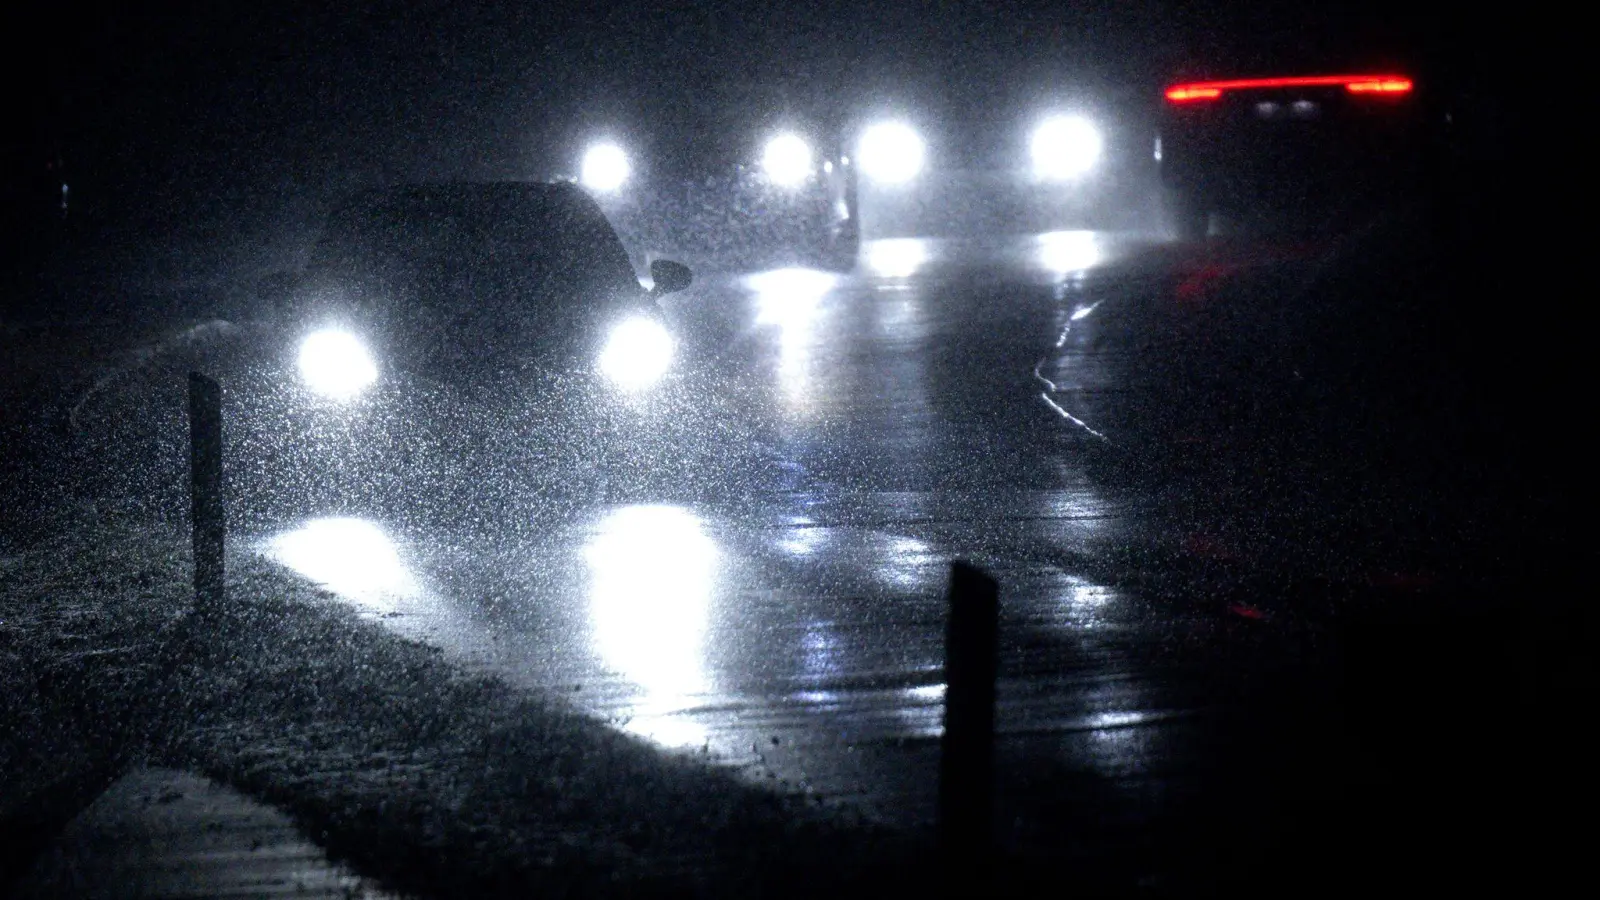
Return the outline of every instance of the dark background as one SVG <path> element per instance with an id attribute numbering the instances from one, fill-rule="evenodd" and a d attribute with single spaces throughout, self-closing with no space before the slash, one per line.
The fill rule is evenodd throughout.
<path id="1" fill-rule="evenodd" d="M 725 104 L 730 86 L 773 86 L 795 104 L 868 112 L 886 106 L 927 108 L 933 116 L 968 118 L 1074 87 L 1138 113 L 1170 78 L 1288 69 L 1403 67 L 1459 88 L 1491 81 L 1475 74 L 1482 39 L 1498 25 L 1403 4 L 1363 2 L 1322 7 L 1276 0 L 1210 5 L 1161 0 L 1008 3 L 852 2 L 722 4 L 401 2 L 219 4 L 176 1 L 109 6 L 70 0 L 8 7 L 6 181 L 11 228 L 29 237 L 46 160 L 60 160 L 70 184 L 73 227 L 96 253 L 73 264 L 163 278 L 211 276 L 240 267 L 266 268 L 300 238 L 328 198 L 373 182 L 466 177 L 536 177 L 549 169 L 574 121 L 647 119 L 651 124 Z"/>

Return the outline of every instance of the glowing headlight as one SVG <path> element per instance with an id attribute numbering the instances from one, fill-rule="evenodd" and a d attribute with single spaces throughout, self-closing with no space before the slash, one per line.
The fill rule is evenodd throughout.
<path id="1" fill-rule="evenodd" d="M 784 133 L 771 138 L 766 144 L 762 159 L 762 167 L 767 177 L 776 184 L 787 187 L 800 184 L 811 174 L 812 162 L 811 147 L 800 137 L 791 133 Z"/>
<path id="2" fill-rule="evenodd" d="M 625 390 L 637 390 L 647 388 L 659 381 L 671 365 L 675 350 L 672 336 L 661 323 L 649 317 L 640 316 L 622 321 L 613 329 L 600 353 L 598 364 L 600 372 L 617 386 Z"/>
<path id="3" fill-rule="evenodd" d="M 1074 116 L 1053 116 L 1040 123 L 1033 132 L 1030 147 L 1031 159 L 1035 175 L 1045 180 L 1058 181 L 1067 180 L 1084 174 L 1096 164 L 1102 151 L 1103 141 L 1099 132 L 1088 120 Z"/>
<path id="4" fill-rule="evenodd" d="M 311 390 L 331 399 L 342 400 L 351 399 L 373 384 L 378 377 L 378 370 L 369 352 L 357 338 L 347 332 L 336 330 L 322 330 L 308 335 L 301 344 L 298 357 L 298 366 L 302 379 Z"/>
<path id="5" fill-rule="evenodd" d="M 583 185 L 591 190 L 607 193 L 617 190 L 625 183 L 631 173 L 631 169 L 627 156 L 621 148 L 614 143 L 604 142 L 591 145 L 585 152 L 582 160 L 580 178 Z"/>
<path id="6" fill-rule="evenodd" d="M 871 126 L 862 134 L 859 150 L 860 164 L 868 176 L 878 182 L 889 184 L 902 184 L 914 179 L 920 172 L 924 164 L 925 146 L 923 139 L 909 126 L 900 122 L 885 122 Z"/>

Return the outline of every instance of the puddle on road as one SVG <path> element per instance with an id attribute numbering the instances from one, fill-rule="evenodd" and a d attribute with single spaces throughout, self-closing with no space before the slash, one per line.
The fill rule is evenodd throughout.
<path id="1" fill-rule="evenodd" d="M 732 521 L 682 507 L 653 505 L 600 509 L 584 521 L 553 527 L 536 546 L 452 548 L 447 536 L 401 537 L 375 521 L 349 517 L 318 518 L 257 542 L 260 552 L 307 577 L 403 635 L 442 647 L 457 663 L 554 696 L 618 728 L 671 750 L 707 751 L 709 759 L 764 782 L 798 786 L 914 817 L 927 811 L 933 749 L 941 732 L 944 550 L 927 537 L 779 512 L 764 522 Z M 1085 746 L 1109 768 L 1128 770 L 1131 756 L 1151 753 L 1149 742 L 1122 733 L 1147 722 L 1148 698 L 1139 683 L 1111 678 L 1090 686 L 1047 659 L 1001 685 L 1002 733 L 1107 732 Z M 1013 577 L 1016 623 L 1058 644 L 1093 640 L 1125 605 L 1117 591 L 1056 573 L 1032 585 Z M 1031 514 L 1060 502 L 1031 497 L 1017 512 Z"/>
<path id="2" fill-rule="evenodd" d="M 830 526 L 788 516 L 780 527 L 749 530 L 761 548 L 719 546 L 715 524 L 682 506 L 648 505 L 604 509 L 586 522 L 560 529 L 539 553 L 473 548 L 462 558 L 434 542 L 403 539 L 376 521 L 353 517 L 316 518 L 255 542 L 259 551 L 405 635 L 443 647 L 462 664 L 495 672 L 525 686 L 550 691 L 633 734 L 673 749 L 707 749 L 736 765 L 750 761 L 752 749 L 778 731 L 793 736 L 838 713 L 851 721 L 846 727 L 822 729 L 839 737 L 937 734 L 940 686 L 925 683 L 937 675 L 937 612 L 945 562 L 935 548 L 918 538 L 866 528 Z M 914 605 L 925 631 L 912 667 L 892 643 L 916 646 L 895 624 Z M 818 569 L 821 581 L 791 594 L 775 586 L 793 580 L 783 573 L 802 566 Z M 831 551 L 825 561 L 814 554 L 825 546 Z"/>
<path id="3" fill-rule="evenodd" d="M 368 520 L 348 517 L 331 517 L 311 520 L 296 529 L 277 535 L 266 542 L 265 551 L 268 556 L 338 595 L 355 601 L 367 609 L 379 613 L 395 612 L 400 607 L 417 599 L 419 592 L 416 578 L 401 559 L 398 548 L 380 526 Z"/>
<path id="4" fill-rule="evenodd" d="M 638 689 L 626 712 L 625 730 L 667 746 L 703 746 L 710 740 L 706 731 L 684 712 L 700 704 L 715 689 L 706 665 L 706 636 L 718 579 L 719 551 L 697 515 L 674 506 L 631 506 L 613 510 L 602 519 L 581 550 L 588 567 L 589 634 L 603 666 Z"/>

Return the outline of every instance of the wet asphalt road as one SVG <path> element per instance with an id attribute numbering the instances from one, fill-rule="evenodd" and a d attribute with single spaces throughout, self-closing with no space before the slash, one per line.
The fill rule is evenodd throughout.
<path id="1" fill-rule="evenodd" d="M 1014 239 L 869 241 L 860 271 L 844 277 L 806 270 L 706 275 L 674 312 L 727 346 L 771 396 L 769 464 L 740 499 L 592 501 L 562 515 L 470 528 L 308 509 L 303 519 L 252 535 L 251 544 L 400 631 L 444 647 L 453 657 L 561 699 L 673 751 L 699 753 L 756 779 L 850 803 L 892 823 L 924 827 L 933 821 L 942 691 L 943 593 L 950 560 L 972 559 L 1002 583 L 998 833 L 1008 847 L 1039 852 L 1158 856 L 1171 871 L 1257 850 L 1308 818 L 1285 805 L 1310 804 L 1331 784 L 1297 775 L 1293 804 L 1275 772 L 1310 747 L 1337 741 L 1333 712 L 1312 672 L 1333 653 L 1320 624 L 1273 610 L 1274 598 L 1140 587 L 1213 552 L 1204 527 L 1175 520 L 1167 489 L 1096 463 L 1096 442 L 1046 405 L 1032 372 L 1085 292 L 1109 287 L 1163 290 L 1186 262 L 1183 251 L 1119 235 L 1073 232 Z"/>
<path id="2" fill-rule="evenodd" d="M 943 684 L 944 587 L 951 560 L 973 560 L 1001 582 L 996 835 L 1005 849 L 1069 866 L 1078 884 L 1098 873 L 1189 893 L 1189 886 L 1382 877 L 1398 860 L 1421 886 L 1458 860 L 1501 849 L 1511 760 L 1528 751 L 1515 729 L 1480 727 L 1485 710 L 1528 710 L 1529 667 L 1499 661 L 1523 647 L 1528 619 L 1505 616 L 1506 603 L 1563 595 L 1558 581 L 1485 581 L 1463 594 L 1427 569 L 1318 570 L 1319 534 L 1277 527 L 1265 507 L 1308 507 L 1305 492 L 1275 499 L 1133 464 L 1051 406 L 1037 372 L 1061 373 L 1058 339 L 1080 311 L 1112 297 L 1177 298 L 1217 273 L 1315 260 L 1321 249 L 1224 242 L 1202 250 L 1078 230 L 1015 238 L 869 241 L 857 272 L 699 270 L 695 288 L 669 299 L 669 315 L 694 341 L 719 351 L 719 394 L 666 413 L 691 433 L 722 414 L 739 421 L 692 451 L 650 457 L 651 476 L 618 491 L 580 478 L 565 486 L 497 468 L 486 477 L 451 469 L 456 485 L 359 478 L 321 499 L 274 486 L 235 417 L 230 476 L 271 509 L 231 508 L 235 545 L 280 561 L 391 629 L 444 649 L 448 658 L 560 701 L 675 753 L 690 753 L 781 790 L 806 791 L 900 826 L 933 824 Z M 182 372 L 212 366 L 248 413 L 247 386 L 270 383 L 237 366 L 250 332 L 206 324 L 103 382 L 81 406 L 80 433 L 110 435 L 75 457 L 100 517 L 182 516 L 186 500 L 181 441 L 150 451 L 115 428 L 182 436 Z M 478 409 L 491 429 L 526 411 Z M 399 424 L 426 402 L 400 392 Z M 114 465 L 95 453 L 121 449 L 138 460 Z M 293 473 L 301 486 L 322 480 L 315 465 Z M 1489 594 L 1488 615 L 1458 614 Z M 298 432 L 268 423 L 280 444 Z M 328 480 L 350 475 L 329 459 Z M 364 502 L 364 484 L 387 498 Z"/>

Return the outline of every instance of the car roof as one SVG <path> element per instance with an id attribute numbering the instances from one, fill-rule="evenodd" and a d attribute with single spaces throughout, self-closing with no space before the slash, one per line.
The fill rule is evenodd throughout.
<path id="1" fill-rule="evenodd" d="M 477 233 L 523 242 L 543 259 L 559 263 L 560 269 L 622 288 L 639 286 L 622 243 L 594 200 L 574 184 L 533 182 L 446 182 L 402 185 L 366 190 L 352 196 L 329 216 L 313 260 L 338 257 L 340 244 L 381 244 L 396 252 L 425 238 L 429 225 L 446 219 L 467 222 Z"/>

